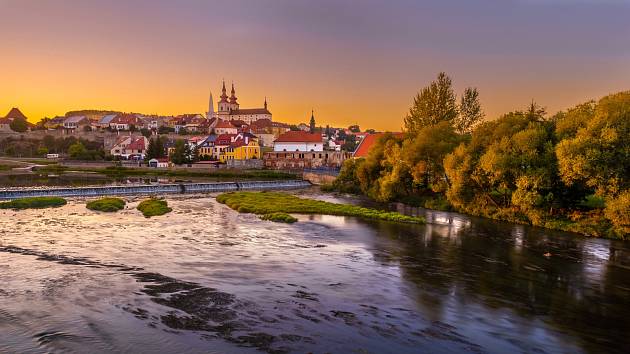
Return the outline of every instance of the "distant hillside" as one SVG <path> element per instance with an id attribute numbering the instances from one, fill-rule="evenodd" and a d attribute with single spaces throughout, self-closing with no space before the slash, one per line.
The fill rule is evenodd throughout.
<path id="1" fill-rule="evenodd" d="M 103 110 L 90 109 L 86 109 L 84 110 L 69 111 L 65 113 L 65 117 L 67 117 L 79 115 L 95 115 L 100 114 L 104 115 L 111 114 L 116 114 L 123 113 L 119 111 Z"/>

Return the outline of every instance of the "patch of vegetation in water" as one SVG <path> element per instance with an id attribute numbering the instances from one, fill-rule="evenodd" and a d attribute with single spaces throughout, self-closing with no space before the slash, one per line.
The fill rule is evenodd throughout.
<path id="1" fill-rule="evenodd" d="M 151 198 L 141 202 L 137 207 L 138 210 L 142 212 L 144 216 L 148 218 L 154 216 L 158 216 L 163 215 L 172 211 L 172 208 L 168 207 L 167 201 L 162 199 Z"/>
<path id="2" fill-rule="evenodd" d="M 37 209 L 53 207 L 60 207 L 67 204 L 67 202 L 64 198 L 56 197 L 31 197 L 27 198 L 22 198 L 16 199 L 9 201 L 0 203 L 0 209 L 12 209 L 16 210 L 31 209 Z"/>
<path id="3" fill-rule="evenodd" d="M 97 200 L 91 201 L 86 204 L 86 207 L 91 210 L 106 212 L 115 212 L 124 209 L 125 205 L 125 201 L 119 198 L 106 197 Z"/>
<path id="4" fill-rule="evenodd" d="M 298 219 L 286 213 L 280 212 L 275 212 L 273 213 L 265 214 L 261 216 L 260 215 L 260 219 L 268 221 L 287 223 L 293 223 L 298 221 Z"/>
<path id="5" fill-rule="evenodd" d="M 287 193 L 275 192 L 229 192 L 217 196 L 217 201 L 226 205 L 233 209 L 243 213 L 251 213 L 262 215 L 277 213 L 319 214 L 326 215 L 350 216 L 370 219 L 409 223 L 424 223 L 425 219 L 421 217 L 406 216 L 396 212 L 391 212 L 351 205 L 331 203 L 324 201 L 302 198 Z"/>

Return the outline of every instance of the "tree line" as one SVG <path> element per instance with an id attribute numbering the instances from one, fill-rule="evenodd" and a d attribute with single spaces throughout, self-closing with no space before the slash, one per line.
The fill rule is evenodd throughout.
<path id="1" fill-rule="evenodd" d="M 533 101 L 526 109 L 507 113 L 495 120 L 485 121 L 477 89 L 467 88 L 458 102 L 449 76 L 441 72 L 437 79 L 417 94 L 406 118 L 404 136 L 386 134 L 379 139 L 366 158 L 347 160 L 332 187 L 337 190 L 364 194 L 378 201 L 400 201 L 429 208 L 454 210 L 475 215 L 604 237 L 627 238 L 630 231 L 630 91 L 609 95 L 597 101 L 589 101 L 551 116 Z"/>

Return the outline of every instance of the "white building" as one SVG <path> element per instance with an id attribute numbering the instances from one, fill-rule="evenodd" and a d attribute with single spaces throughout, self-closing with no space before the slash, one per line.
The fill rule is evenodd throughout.
<path id="1" fill-rule="evenodd" d="M 81 126 L 91 125 L 89 119 L 85 116 L 72 116 L 63 121 L 63 125 L 64 129 L 69 130 L 75 130 Z"/>
<path id="2" fill-rule="evenodd" d="M 219 120 L 214 127 L 214 131 L 216 135 L 229 134 L 236 134 L 238 133 L 238 129 L 231 123 L 229 121 Z"/>
<path id="3" fill-rule="evenodd" d="M 277 152 L 288 151 L 286 152 L 295 151 L 303 151 L 307 152 L 314 151 L 323 151 L 323 142 L 321 134 L 317 133 L 313 134 L 302 131 L 287 131 L 278 137 L 274 142 L 274 151 Z"/>

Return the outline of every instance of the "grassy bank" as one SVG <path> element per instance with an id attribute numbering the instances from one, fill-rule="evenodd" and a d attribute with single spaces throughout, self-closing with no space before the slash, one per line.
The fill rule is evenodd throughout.
<path id="1" fill-rule="evenodd" d="M 0 203 L 0 209 L 13 209 L 17 210 L 30 209 L 37 209 L 53 207 L 59 207 L 67 204 L 67 201 L 65 199 L 58 197 L 33 197 L 29 198 L 22 198 L 16 199 L 9 201 Z"/>
<path id="2" fill-rule="evenodd" d="M 86 204 L 86 207 L 91 210 L 107 212 L 115 212 L 124 209 L 125 205 L 125 201 L 119 198 L 106 197 L 97 200 L 91 201 Z"/>
<path id="3" fill-rule="evenodd" d="M 406 216 L 395 212 L 390 212 L 350 205 L 333 203 L 310 199 L 300 198 L 290 194 L 278 192 L 230 192 L 217 196 L 217 201 L 227 205 L 231 208 L 243 213 L 252 213 L 265 216 L 269 214 L 278 213 L 319 214 L 328 215 L 351 216 L 369 219 L 381 220 L 410 223 L 425 223 L 424 218 Z"/>
<path id="4" fill-rule="evenodd" d="M 163 215 L 172 211 L 172 208 L 168 207 L 167 201 L 161 199 L 151 198 L 146 200 L 145 200 L 138 205 L 137 209 L 142 212 L 144 216 L 148 218 L 154 216 L 158 216 Z"/>

